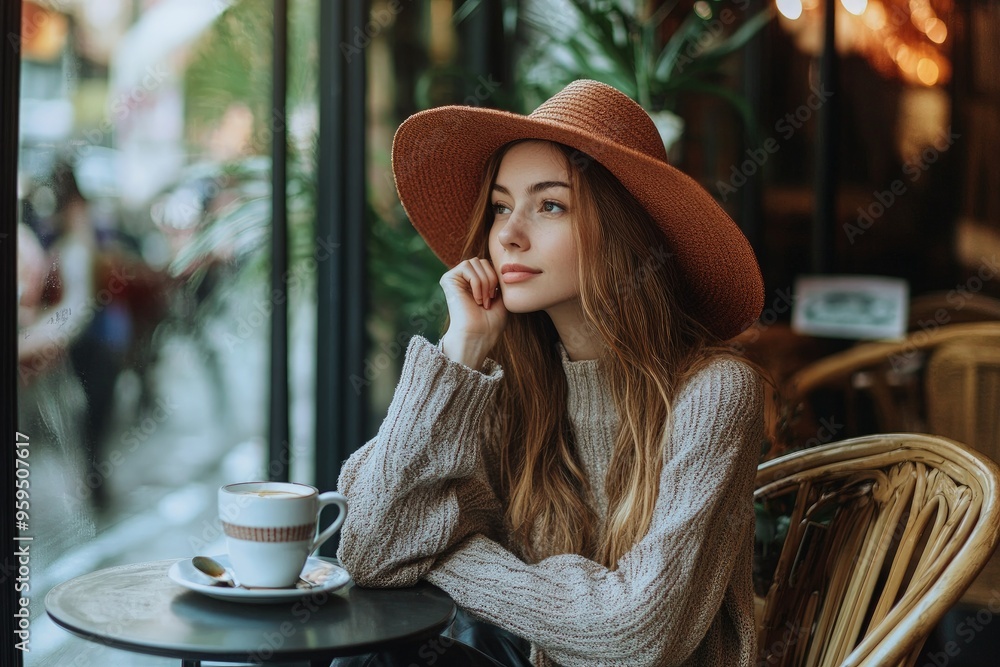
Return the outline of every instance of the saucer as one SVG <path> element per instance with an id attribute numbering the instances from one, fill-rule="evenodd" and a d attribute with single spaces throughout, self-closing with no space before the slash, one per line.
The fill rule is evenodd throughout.
<path id="1" fill-rule="evenodd" d="M 284 588 L 237 588 L 212 584 L 212 579 L 195 568 L 190 558 L 174 562 L 168 570 L 168 576 L 176 583 L 188 589 L 216 599 L 252 604 L 269 604 L 287 602 L 309 597 L 321 592 L 329 592 L 337 590 L 351 581 L 350 575 L 332 560 L 320 557 L 309 557 L 305 565 L 301 576 L 321 583 L 311 588 L 299 588 L 295 586 Z M 218 555 L 211 557 L 227 568 L 231 566 L 228 555 Z"/>

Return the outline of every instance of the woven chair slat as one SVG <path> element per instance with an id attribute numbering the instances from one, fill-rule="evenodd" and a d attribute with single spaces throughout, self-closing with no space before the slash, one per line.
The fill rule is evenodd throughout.
<path id="1" fill-rule="evenodd" d="M 788 528 L 760 609 L 760 664 L 778 667 L 912 667 L 932 626 L 960 596 L 992 554 L 1000 537 L 1000 468 L 986 457 L 946 438 L 916 434 L 887 434 L 853 439 L 791 454 L 760 465 L 754 499 L 777 506 L 794 495 Z"/>

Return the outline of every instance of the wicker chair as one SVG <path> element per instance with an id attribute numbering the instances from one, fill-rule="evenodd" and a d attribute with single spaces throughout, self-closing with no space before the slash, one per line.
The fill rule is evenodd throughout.
<path id="1" fill-rule="evenodd" d="M 832 390 L 844 398 L 844 414 L 835 416 L 845 424 L 845 429 L 836 435 L 842 438 L 870 433 L 903 431 L 907 432 L 931 430 L 928 424 L 928 400 L 936 401 L 942 392 L 929 391 L 924 375 L 928 356 L 946 345 L 962 345 L 976 354 L 979 350 L 1000 348 L 1000 322 L 971 323 L 943 325 L 934 330 L 911 333 L 901 341 L 864 343 L 816 361 L 793 374 L 782 391 L 786 404 L 796 409 L 806 405 L 811 395 L 820 390 Z M 869 403 L 874 416 L 865 431 L 861 415 Z M 964 441 L 961 433 L 946 430 L 939 433 Z M 795 448 L 799 443 L 789 441 L 788 446 Z M 1000 411 L 994 402 L 993 413 Z"/>
<path id="2" fill-rule="evenodd" d="M 954 324 L 983 321 L 1000 321 L 1000 300 L 981 293 L 960 292 L 954 291 L 948 292 L 934 292 L 915 297 L 910 300 L 908 311 L 908 330 L 917 332 L 931 323 L 940 323 L 946 319 L 947 323 Z"/>
<path id="3" fill-rule="evenodd" d="M 971 582 L 993 553 L 1000 535 L 1000 468 L 988 458 L 954 441 L 941 437 L 913 434 L 871 435 L 796 452 L 762 464 L 758 469 L 755 500 L 771 513 L 789 515 L 787 532 L 771 567 L 758 572 L 760 664 L 771 666 L 818 667 L 913 666 L 928 634 Z"/>
<path id="4" fill-rule="evenodd" d="M 943 345 L 935 351 L 928 362 L 925 380 L 927 403 L 928 432 L 949 436 L 972 447 L 1000 463 L 1000 336 L 995 340 L 957 340 Z"/>

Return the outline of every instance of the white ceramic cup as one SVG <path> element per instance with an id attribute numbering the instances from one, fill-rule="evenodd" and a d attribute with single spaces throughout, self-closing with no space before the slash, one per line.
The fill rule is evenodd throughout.
<path id="1" fill-rule="evenodd" d="M 296 583 L 308 557 L 336 532 L 344 522 L 348 508 L 346 497 L 336 492 L 319 493 L 317 488 L 305 484 L 257 481 L 223 485 L 218 492 L 219 516 L 226 538 L 230 562 L 240 584 L 252 587 L 281 588 L 292 586 Z M 339 507 L 338 516 L 329 526 L 317 535 L 319 515 L 324 507 L 333 504 Z"/>

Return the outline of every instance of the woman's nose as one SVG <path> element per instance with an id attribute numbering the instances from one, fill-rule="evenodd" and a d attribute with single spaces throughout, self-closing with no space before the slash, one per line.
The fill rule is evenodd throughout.
<path id="1" fill-rule="evenodd" d="M 514 210 L 503 223 L 498 235 L 499 242 L 505 247 L 511 247 L 523 250 L 527 249 L 529 245 L 527 233 L 522 215 L 519 210 Z"/>

